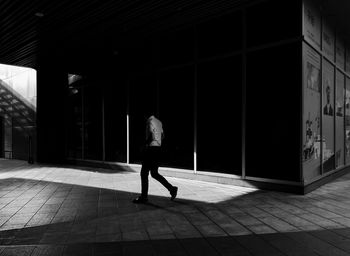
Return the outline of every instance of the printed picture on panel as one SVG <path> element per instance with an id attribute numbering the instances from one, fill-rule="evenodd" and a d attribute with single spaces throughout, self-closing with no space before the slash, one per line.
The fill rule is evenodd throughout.
<path id="1" fill-rule="evenodd" d="M 336 116 L 341 117 L 343 117 L 343 94 L 341 93 L 337 95 L 336 104 Z"/>
<path id="2" fill-rule="evenodd" d="M 320 124 L 320 120 L 319 116 L 317 116 L 313 119 L 311 118 L 311 114 L 309 111 L 308 116 L 309 116 L 307 120 L 306 121 L 306 128 L 305 141 L 303 147 L 303 155 L 304 161 L 308 160 L 312 158 L 317 159 L 320 157 L 320 139 L 319 132 Z"/>
<path id="3" fill-rule="evenodd" d="M 320 70 L 315 67 L 312 63 L 308 62 L 306 64 L 306 85 L 307 89 L 306 94 L 307 102 L 305 106 L 306 113 L 307 119 L 304 119 L 305 123 L 303 153 L 303 160 L 306 161 L 312 159 L 318 159 L 320 156 L 320 123 L 319 108 L 320 86 Z"/>
<path id="4" fill-rule="evenodd" d="M 330 86 L 330 81 L 327 79 L 325 79 L 325 92 L 324 92 L 326 96 L 325 104 L 323 108 L 323 114 L 326 115 L 333 116 L 333 109 L 331 100 L 332 98 L 332 90 Z"/>
<path id="5" fill-rule="evenodd" d="M 320 91 L 319 74 L 319 70 L 313 65 L 311 63 L 307 62 L 307 88 L 312 90 L 318 92 Z"/>

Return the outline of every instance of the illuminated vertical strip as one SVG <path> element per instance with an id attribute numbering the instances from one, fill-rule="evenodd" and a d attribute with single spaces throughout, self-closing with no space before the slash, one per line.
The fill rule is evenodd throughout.
<path id="1" fill-rule="evenodd" d="M 197 171 L 197 154 L 198 153 L 194 152 L 194 173 L 198 172 Z"/>
<path id="2" fill-rule="evenodd" d="M 247 17 L 246 10 L 244 7 L 242 16 L 243 20 L 243 29 L 242 44 L 243 48 L 242 61 L 242 84 L 241 82 L 242 90 L 242 95 L 241 93 L 242 101 L 242 107 L 241 128 L 242 135 L 241 142 L 241 178 L 245 179 L 246 175 L 246 118 L 247 106 L 246 108 L 247 94 L 246 90 L 247 82 L 247 28 Z"/>
<path id="3" fill-rule="evenodd" d="M 198 71 L 197 69 L 198 61 L 197 63 L 198 55 L 197 46 L 196 27 L 194 27 L 194 30 L 193 30 L 195 34 L 194 39 L 195 37 L 194 44 L 194 55 L 195 60 L 194 69 L 194 86 L 193 90 L 194 99 L 194 103 L 193 107 L 194 107 L 193 111 L 194 123 L 194 131 L 193 129 L 194 135 L 194 173 L 198 172 L 197 171 L 197 80 L 197 75 Z"/>
<path id="4" fill-rule="evenodd" d="M 129 122 L 130 104 L 130 81 L 128 78 L 126 85 L 126 134 L 127 132 L 126 141 L 126 153 L 127 157 L 126 162 L 128 165 L 130 162 L 130 151 L 129 138 L 130 134 L 129 127 Z"/>

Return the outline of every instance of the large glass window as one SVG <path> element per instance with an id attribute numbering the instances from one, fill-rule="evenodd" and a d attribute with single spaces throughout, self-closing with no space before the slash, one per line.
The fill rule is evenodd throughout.
<path id="1" fill-rule="evenodd" d="M 36 81 L 36 71 L 32 69 L 21 67 L 5 65 L 0 65 L 0 115 L 2 115 L 4 123 L 4 140 L 3 144 L 4 156 L 8 158 L 13 158 L 27 160 L 34 160 L 36 153 L 36 104 L 37 100 Z"/>
<path id="2" fill-rule="evenodd" d="M 103 135 L 102 130 L 102 86 L 98 82 L 90 81 L 88 85 L 83 88 L 84 92 L 84 97 L 83 101 L 84 107 L 83 126 L 84 124 L 84 158 L 87 159 L 98 160 L 102 160 L 103 144 L 102 139 Z"/>
<path id="3" fill-rule="evenodd" d="M 162 73 L 160 77 L 160 107 L 159 105 L 161 122 L 162 120 L 165 137 L 162 146 L 164 154 L 163 157 L 162 165 L 168 166 L 193 169 L 194 136 L 194 106 L 193 102 L 194 96 L 194 68 L 192 67 L 170 70 Z"/>
<path id="4" fill-rule="evenodd" d="M 67 110 L 67 145 L 67 157 L 76 159 L 99 160 L 103 160 L 103 129 L 102 120 L 103 115 L 102 108 L 102 88 L 101 84 L 96 82 L 93 78 L 84 77 L 77 75 L 68 75 L 68 102 L 66 112 Z"/>
<path id="5" fill-rule="evenodd" d="M 66 147 L 67 153 L 66 153 L 68 158 L 81 159 L 82 157 L 82 141 L 83 137 L 82 116 L 82 98 L 83 96 L 82 91 L 83 81 L 80 79 L 83 77 L 76 75 L 68 75 L 68 99 L 67 104 L 66 123 L 67 127 L 66 131 L 67 143 Z"/>
<path id="6" fill-rule="evenodd" d="M 299 84 L 301 80 L 300 73 L 300 65 L 301 50 L 299 44 L 290 44 L 282 46 L 251 52 L 247 55 L 247 74 L 246 97 L 247 101 L 246 108 L 246 175 L 254 177 L 268 178 L 298 181 L 300 173 L 296 170 L 300 170 L 300 130 L 301 96 Z"/>
<path id="7" fill-rule="evenodd" d="M 110 82 L 106 81 L 105 85 L 104 96 L 104 106 L 105 128 L 105 155 L 106 161 L 111 161 L 126 162 L 127 138 L 126 108 L 127 104 L 127 95 L 124 81 L 116 81 Z"/>
<path id="8" fill-rule="evenodd" d="M 197 137 L 197 166 L 199 171 L 205 171 L 220 172 L 241 175 L 242 143 L 242 59 L 241 55 L 200 64 L 198 68 L 198 101 L 197 110 L 198 114 Z"/>
<path id="9" fill-rule="evenodd" d="M 129 123 L 130 163 L 140 163 L 142 159 L 142 151 L 145 144 L 145 130 L 146 120 L 145 113 L 149 113 L 149 111 L 155 111 L 157 108 L 157 92 L 158 94 L 157 86 L 157 82 L 155 76 L 149 75 L 139 75 L 130 79 L 129 84 L 129 100 L 130 104 L 129 109 Z"/>

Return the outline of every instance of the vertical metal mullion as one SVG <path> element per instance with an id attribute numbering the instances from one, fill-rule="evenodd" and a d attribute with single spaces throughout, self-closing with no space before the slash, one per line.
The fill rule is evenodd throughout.
<path id="1" fill-rule="evenodd" d="M 334 88 L 333 103 L 334 116 L 333 117 L 333 143 L 334 151 L 333 149 L 334 157 L 334 162 L 333 169 L 336 170 L 337 168 L 336 148 L 337 145 L 336 138 L 336 118 L 337 120 L 336 111 L 336 105 L 335 105 L 337 89 L 337 85 L 336 81 L 338 70 L 336 66 L 333 66 L 334 73 L 333 78 Z"/>
<path id="2" fill-rule="evenodd" d="M 305 61 L 306 57 L 305 56 L 305 48 L 303 38 L 304 40 L 304 32 L 305 34 L 304 27 L 305 22 L 304 17 L 304 1 L 300 0 L 299 3 L 301 6 L 301 11 L 300 15 L 301 21 L 301 55 L 300 53 L 301 59 L 301 91 L 300 96 L 301 94 L 300 103 L 300 121 L 301 119 L 300 126 L 300 136 L 299 148 L 300 146 L 299 153 L 300 155 L 299 160 L 300 158 L 299 169 L 300 167 L 299 174 L 300 181 L 304 186 L 304 180 L 303 149 L 303 136 L 304 108 L 304 96 L 305 98 L 304 89 L 304 79 L 305 73 L 304 75 Z"/>
<path id="3" fill-rule="evenodd" d="M 324 81 L 323 83 L 324 77 L 323 67 L 324 59 L 322 55 L 321 56 L 320 67 L 321 79 L 321 83 L 320 102 L 320 131 L 321 137 L 320 146 L 321 152 L 320 163 L 320 175 L 323 175 L 323 160 L 324 156 L 323 147 L 323 142 L 324 138 L 323 131 L 323 113 L 322 109 L 323 103 L 323 93 Z"/>
<path id="4" fill-rule="evenodd" d="M 127 156 L 126 163 L 129 164 L 130 162 L 130 147 L 129 142 L 130 144 L 130 137 L 129 139 L 130 133 L 129 128 L 130 130 L 129 124 L 130 106 L 130 84 L 129 79 L 128 77 L 126 84 L 126 99 L 127 97 L 126 104 L 126 134 L 127 132 L 126 145 Z"/>
<path id="5" fill-rule="evenodd" d="M 337 86 L 337 82 L 336 80 L 338 71 L 336 67 L 337 66 L 333 66 L 334 73 L 333 77 L 334 83 L 334 87 L 333 104 L 334 115 L 333 118 L 333 136 L 334 144 L 333 142 L 334 152 L 334 159 L 335 159 L 333 168 L 336 169 L 337 169 L 337 165 L 336 150 L 337 144 L 336 139 L 337 141 L 336 134 L 336 118 L 337 120 L 336 111 L 336 100 Z"/>
<path id="6" fill-rule="evenodd" d="M 193 127 L 193 147 L 194 151 L 193 158 L 193 165 L 194 163 L 193 169 L 194 173 L 197 173 L 197 131 L 198 123 L 197 125 L 198 119 L 198 106 L 197 108 L 198 102 L 198 52 L 197 31 L 197 29 L 195 25 L 193 30 L 194 36 L 194 43 L 193 41 L 194 47 L 194 81 L 193 94 L 194 98 L 193 109 L 193 120 L 194 118 Z"/>
<path id="7" fill-rule="evenodd" d="M 82 147 L 81 151 L 82 155 L 82 159 L 85 159 L 84 152 L 85 148 L 85 114 L 84 93 L 85 95 L 84 85 L 80 88 L 82 88 L 81 95 L 82 95 L 81 97 L 82 103 L 81 101 L 82 108 L 81 115 L 81 122 L 82 122 L 81 126 L 82 132 L 81 143 Z"/>
<path id="8" fill-rule="evenodd" d="M 305 84 L 304 83 L 305 79 L 305 75 L 304 73 L 306 56 L 305 55 L 305 45 L 302 39 L 301 44 L 301 71 L 300 69 L 301 75 L 301 83 L 300 92 L 301 90 L 300 96 L 301 94 L 300 103 L 300 136 L 299 147 L 300 147 L 299 151 L 300 157 L 299 156 L 300 161 L 299 165 L 300 171 L 299 177 L 302 184 L 303 186 L 305 182 L 304 178 L 303 151 L 303 139 L 304 133 L 303 135 L 304 115 L 304 107 L 305 109 L 304 101 L 304 97 L 306 97 L 304 91 Z"/>
<path id="9" fill-rule="evenodd" d="M 106 150 L 105 149 L 105 102 L 104 95 L 105 97 L 104 88 L 102 88 L 102 103 L 101 101 L 102 107 L 102 161 L 105 161 Z"/>
<path id="10" fill-rule="evenodd" d="M 242 173 L 241 178 L 245 180 L 246 174 L 246 89 L 247 83 L 246 79 L 247 73 L 247 46 L 246 37 L 247 33 L 246 18 L 246 8 L 242 9 L 243 28 L 242 45 L 243 49 L 242 60 L 242 85 L 241 83 L 242 89 L 242 115 L 241 120 L 242 124 L 241 125 L 242 129 L 241 152 L 242 152 L 241 156 L 242 166 Z"/>
<path id="11" fill-rule="evenodd" d="M 321 153 L 321 163 L 320 167 L 321 175 L 322 176 L 324 172 L 323 167 L 324 152 L 323 151 L 323 140 L 325 139 L 323 133 L 323 107 L 322 109 L 323 104 L 323 100 L 324 74 L 324 61 L 325 61 L 324 57 L 322 53 L 323 47 L 323 35 L 321 32 L 320 44 L 319 55 L 321 58 L 320 66 L 321 80 L 321 84 L 320 103 L 320 129 L 321 139 L 320 143 Z M 324 27 L 323 20 L 321 16 L 321 31 L 323 31 Z"/>

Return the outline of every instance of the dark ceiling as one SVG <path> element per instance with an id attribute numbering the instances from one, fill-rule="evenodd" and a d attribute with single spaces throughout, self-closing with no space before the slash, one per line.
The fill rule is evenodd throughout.
<path id="1" fill-rule="evenodd" d="M 0 0 L 0 63 L 24 66 L 36 68 L 38 49 L 42 49 L 43 44 L 47 49 L 55 45 L 60 45 L 59 49 L 66 52 L 77 50 L 106 47 L 115 47 L 122 42 L 123 37 L 135 34 L 141 34 L 145 31 L 149 32 L 156 29 L 161 29 L 162 26 L 183 22 L 190 19 L 225 11 L 235 7 L 247 0 L 179 0 L 175 1 L 159 0 L 148 1 L 143 0 L 16 0 Z"/>
<path id="2" fill-rule="evenodd" d="M 102 48 L 114 51 L 121 44 L 126 37 L 139 35 L 161 29 L 165 26 L 175 25 L 195 19 L 199 19 L 229 11 L 249 0 L 148 0 L 35 0 L 0 0 L 0 63 L 17 65 L 37 68 L 38 62 L 38 51 L 42 49 L 50 50 L 59 49 L 65 55 L 73 54 L 75 50 L 82 52 L 97 48 Z M 329 16 L 334 18 L 337 24 L 343 24 L 346 32 L 350 31 L 349 15 L 350 11 L 350 0 L 315 0 L 323 6 L 323 11 Z"/>

